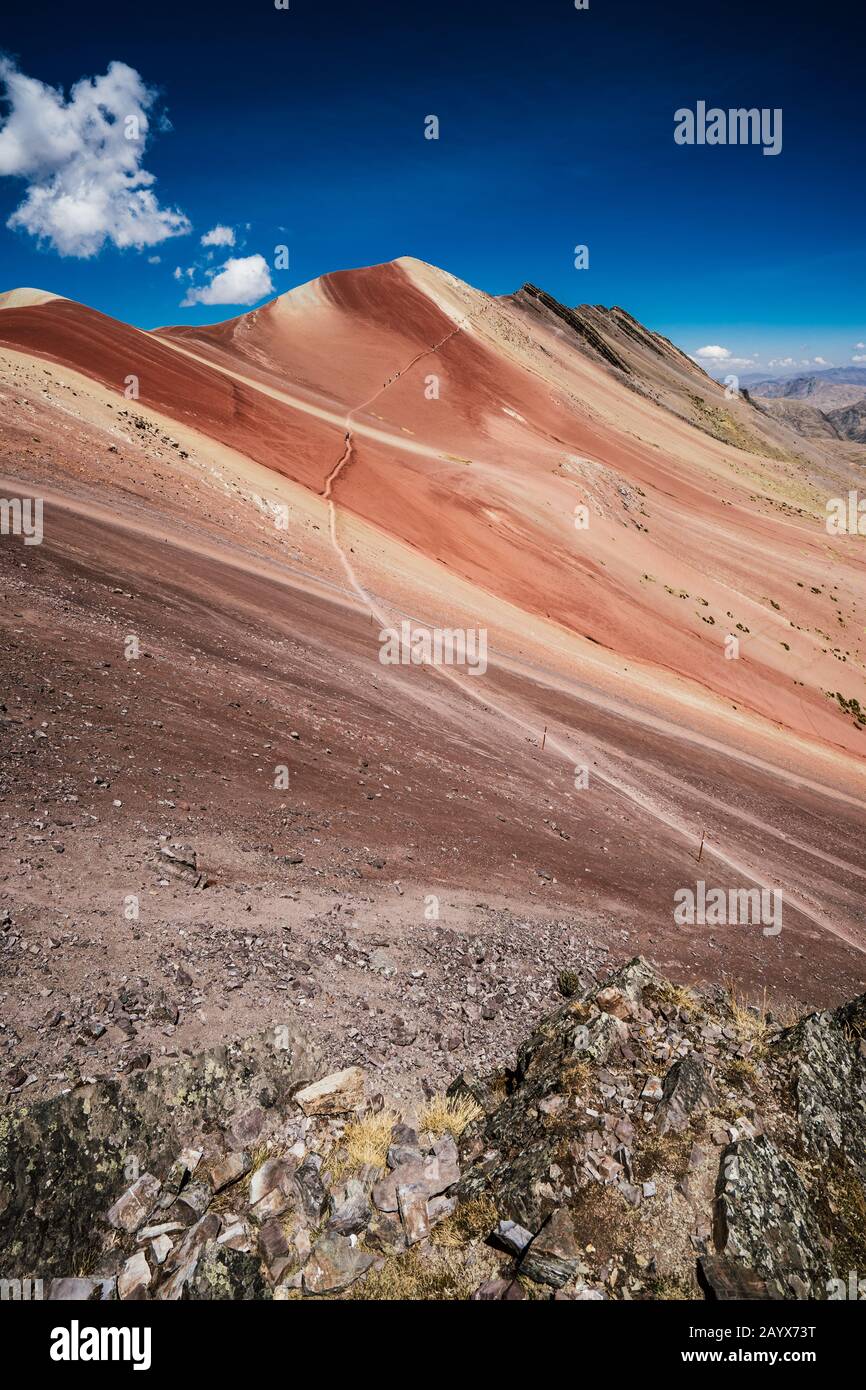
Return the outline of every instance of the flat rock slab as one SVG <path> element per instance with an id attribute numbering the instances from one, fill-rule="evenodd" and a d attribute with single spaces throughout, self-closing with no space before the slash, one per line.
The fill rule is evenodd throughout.
<path id="1" fill-rule="evenodd" d="M 160 1181 L 153 1174 L 145 1173 L 125 1192 L 109 1210 L 107 1214 L 108 1223 L 118 1229 L 132 1234 L 140 1227 L 151 1213 L 161 1189 Z"/>
<path id="2" fill-rule="evenodd" d="M 313 1294 L 335 1293 L 346 1289 L 365 1273 L 375 1261 L 373 1256 L 352 1245 L 350 1239 L 330 1232 L 319 1241 L 303 1270 L 303 1291 Z"/>
<path id="3" fill-rule="evenodd" d="M 297 1092 L 294 1098 L 307 1116 L 348 1114 L 363 1104 L 366 1073 L 362 1068 L 354 1066 L 328 1075 Z"/>
<path id="4" fill-rule="evenodd" d="M 520 1272 L 536 1282 L 560 1288 L 573 1276 L 580 1261 L 580 1250 L 577 1243 L 572 1218 L 563 1208 L 554 1212 L 530 1245 L 521 1263 Z"/>
<path id="5" fill-rule="evenodd" d="M 397 1190 L 400 1185 L 415 1185 L 423 1187 L 428 1198 L 440 1195 L 460 1179 L 460 1171 L 457 1159 L 446 1151 L 442 1158 L 434 1154 L 420 1163 L 412 1162 L 400 1165 L 375 1186 L 372 1194 L 374 1203 L 381 1211 L 394 1212 L 398 1210 Z"/>

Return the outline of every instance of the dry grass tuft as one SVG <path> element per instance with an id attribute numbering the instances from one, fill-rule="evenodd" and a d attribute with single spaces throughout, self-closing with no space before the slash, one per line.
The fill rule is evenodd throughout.
<path id="1" fill-rule="evenodd" d="M 378 1112 L 368 1111 L 359 1118 L 348 1123 L 339 1147 L 330 1158 L 327 1166 L 335 1180 L 347 1173 L 355 1171 L 367 1165 L 385 1168 L 394 1125 L 399 1123 L 400 1117 L 393 1110 L 386 1108 Z"/>
<path id="2" fill-rule="evenodd" d="M 351 1287 L 344 1296 L 352 1300 L 427 1301 L 435 1300 L 466 1301 L 484 1279 L 494 1276 L 498 1267 L 490 1252 L 482 1249 L 472 1258 L 467 1258 L 467 1252 L 449 1248 L 431 1247 L 423 1252 L 416 1245 L 404 1253 L 386 1261 L 380 1269 L 374 1269 L 363 1279 Z"/>
<path id="3" fill-rule="evenodd" d="M 668 993 L 668 997 L 671 1003 L 687 1015 L 693 1015 L 698 1009 L 698 1002 L 693 990 L 686 986 L 671 984 Z"/>
<path id="4" fill-rule="evenodd" d="M 727 1069 L 727 1076 L 732 1085 L 736 1085 L 745 1088 L 756 1088 L 758 1081 L 758 1075 L 754 1064 L 751 1059 L 743 1058 L 737 1058 L 732 1061 Z"/>
<path id="5" fill-rule="evenodd" d="M 494 1228 L 498 1219 L 496 1207 L 488 1197 L 479 1197 L 460 1204 L 453 1213 L 434 1226 L 430 1235 L 431 1243 L 441 1248 L 456 1249 L 461 1248 L 473 1241 L 486 1238 Z"/>
<path id="6" fill-rule="evenodd" d="M 761 1003 L 754 1007 L 737 995 L 734 984 L 731 980 L 728 984 L 728 1000 L 733 1023 L 742 1041 L 751 1043 L 757 1051 L 763 1050 L 772 1031 L 769 1015 L 766 988 L 763 992 Z"/>
<path id="7" fill-rule="evenodd" d="M 448 1097 L 442 1094 L 436 1094 L 426 1103 L 419 1117 L 419 1128 L 435 1134 L 450 1133 L 455 1139 L 459 1138 L 468 1125 L 481 1118 L 484 1113 L 481 1108 L 470 1096 L 456 1096 Z"/>

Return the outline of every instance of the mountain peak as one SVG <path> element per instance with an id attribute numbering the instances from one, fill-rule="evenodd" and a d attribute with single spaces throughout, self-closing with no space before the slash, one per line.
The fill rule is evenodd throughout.
<path id="1" fill-rule="evenodd" d="M 18 287 L 0 293 L 0 309 L 19 308 L 36 306 L 62 297 L 51 292 L 36 288 L 28 287 Z"/>

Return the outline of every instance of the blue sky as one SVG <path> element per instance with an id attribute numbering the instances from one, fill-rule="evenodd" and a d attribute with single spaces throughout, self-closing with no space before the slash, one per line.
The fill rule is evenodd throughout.
<path id="1" fill-rule="evenodd" d="M 19 72 L 66 93 L 78 79 L 105 74 L 111 61 L 124 63 L 159 93 L 139 163 L 156 178 L 150 189 L 160 210 L 177 210 L 191 230 L 141 248 L 118 249 L 110 235 L 92 256 L 62 255 L 31 212 L 12 230 L 5 225 L 28 194 L 52 181 L 49 156 L 32 156 L 29 175 L 0 177 L 0 251 L 3 287 L 27 283 L 70 296 L 142 326 L 217 321 L 243 311 L 242 303 L 181 303 L 191 289 L 204 290 L 226 260 L 262 256 L 275 293 L 329 271 L 415 254 L 487 290 L 505 294 L 531 279 L 565 302 L 617 303 L 691 352 L 708 345 L 723 349 L 740 372 L 782 362 L 846 365 L 866 350 L 864 273 L 863 88 L 858 76 L 863 23 L 855 7 L 768 1 L 707 6 L 688 0 L 592 0 L 586 12 L 563 0 L 510 5 L 501 0 L 353 3 L 295 0 L 282 12 L 268 0 L 233 5 L 132 7 L 80 0 L 73 6 L 7 16 L 3 47 Z M 754 146 L 679 146 L 673 140 L 675 110 L 703 100 L 710 106 L 783 109 L 783 147 L 775 157 Z M 200 238 L 217 225 L 232 229 L 234 246 L 202 247 Z M 440 139 L 424 140 L 425 116 L 439 116 Z M 589 270 L 572 265 L 577 243 L 589 246 Z M 289 269 L 274 268 L 274 247 L 289 247 Z M 7 148 L 5 169 L 24 166 L 26 157 Z"/>

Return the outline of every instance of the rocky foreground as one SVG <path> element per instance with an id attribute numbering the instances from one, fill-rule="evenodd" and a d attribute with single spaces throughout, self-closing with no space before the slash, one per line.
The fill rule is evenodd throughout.
<path id="1" fill-rule="evenodd" d="M 365 1071 L 356 1066 L 325 1076 L 317 1051 L 289 1028 L 124 1079 L 91 1084 L 0 1117 L 0 1248 L 4 1277 L 42 1279 L 45 1295 L 56 1299 L 239 1299 L 332 1297 L 370 1299 L 555 1299 L 824 1298 L 866 1260 L 866 994 L 834 1011 L 812 1013 L 790 1026 L 716 988 L 699 994 L 670 984 L 638 957 L 587 991 L 566 971 L 559 980 L 565 1000 L 520 1047 L 515 1067 L 482 1077 L 464 1071 L 448 1089 L 403 1118 L 390 1110 Z"/>

